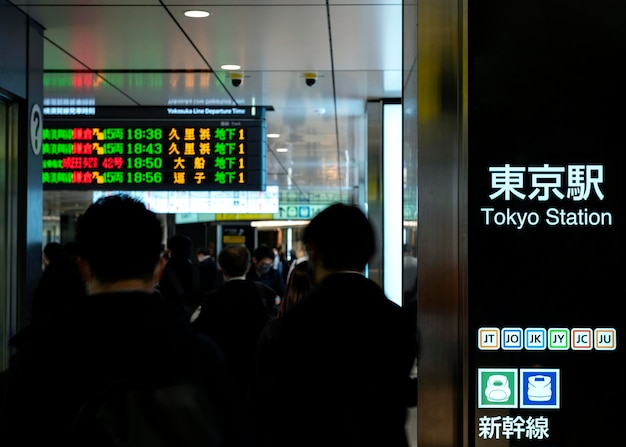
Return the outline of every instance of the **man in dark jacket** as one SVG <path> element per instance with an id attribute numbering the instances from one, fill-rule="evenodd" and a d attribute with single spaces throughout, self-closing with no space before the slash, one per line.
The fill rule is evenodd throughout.
<path id="1" fill-rule="evenodd" d="M 405 429 L 408 402 L 407 389 L 415 356 L 415 341 L 408 316 L 401 307 L 386 298 L 380 287 L 362 274 L 375 249 L 374 232 L 365 215 L 355 206 L 335 204 L 322 211 L 310 222 L 303 235 L 317 283 L 313 290 L 292 309 L 272 322 L 261 336 L 257 354 L 256 374 L 252 400 L 257 445 L 267 447 L 308 446 L 375 447 L 407 447 Z"/>
<path id="2" fill-rule="evenodd" d="M 218 262 L 225 281 L 222 285 L 207 294 L 200 308 L 199 316 L 192 323 L 197 330 L 210 336 L 223 350 L 228 360 L 230 372 L 236 384 L 241 405 L 241 417 L 245 424 L 248 410 L 247 401 L 253 369 L 255 350 L 261 331 L 269 321 L 273 308 L 267 308 L 267 302 L 275 297 L 276 292 L 264 284 L 245 279 L 245 275 L 250 267 L 251 257 L 249 250 L 243 245 L 231 245 L 221 250 L 218 257 Z M 248 430 L 244 430 L 243 436 L 248 436 Z"/>
<path id="3" fill-rule="evenodd" d="M 255 350 L 260 332 L 269 321 L 272 309 L 267 307 L 267 299 L 275 297 L 275 292 L 264 284 L 248 280 L 244 277 L 250 266 L 251 257 L 247 248 L 242 245 L 226 246 L 219 254 L 218 261 L 225 283 L 209 292 L 204 299 L 198 316 L 193 323 L 195 329 L 210 336 L 220 345 L 229 360 L 233 374 L 246 392 L 251 375 Z"/>
<path id="4" fill-rule="evenodd" d="M 248 271 L 246 277 L 249 280 L 262 282 L 275 291 L 277 295 L 274 300 L 273 306 L 275 315 L 281 300 L 286 291 L 286 285 L 280 272 L 273 267 L 275 255 L 273 249 L 266 245 L 259 245 L 254 251 L 252 258 L 252 266 Z"/>
<path id="5" fill-rule="evenodd" d="M 46 325 L 38 325 L 30 342 L 16 353 L 4 375 L 5 391 L 0 400 L 0 438 L 7 446 L 72 445 L 73 433 L 72 424 L 81 407 L 109 387 L 121 381 L 150 385 L 170 383 L 183 376 L 201 390 L 202 403 L 210 408 L 192 409 L 190 414 L 213 414 L 200 435 L 192 440 L 169 440 L 170 445 L 214 445 L 226 446 L 237 445 L 235 402 L 220 351 L 209 339 L 195 336 L 190 325 L 181 311 L 155 291 L 164 263 L 161 257 L 162 229 L 159 219 L 140 202 L 126 195 L 115 195 L 100 199 L 90 206 L 78 221 L 76 237 L 79 251 L 79 263 L 86 285 L 88 295 Z M 195 429 L 191 418 L 179 417 L 180 408 L 165 419 L 170 422 L 176 420 L 182 427 L 181 433 L 190 433 Z M 168 435 L 163 432 L 162 443 Z"/>
<path id="6" fill-rule="evenodd" d="M 203 296 L 208 289 L 205 279 L 203 277 L 206 272 L 203 272 L 199 264 L 193 262 L 193 243 L 190 237 L 181 234 L 177 234 L 170 237 L 167 242 L 168 256 L 168 260 L 159 283 L 159 291 L 164 297 L 173 301 L 183 306 L 188 318 L 192 313 L 200 304 Z"/>

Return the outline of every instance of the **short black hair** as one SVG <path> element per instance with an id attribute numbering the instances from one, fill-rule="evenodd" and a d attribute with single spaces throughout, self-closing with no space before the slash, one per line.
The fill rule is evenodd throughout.
<path id="1" fill-rule="evenodd" d="M 275 255 L 273 250 L 270 246 L 266 245 L 260 245 L 255 249 L 254 253 L 254 257 L 257 262 L 265 258 L 274 259 Z"/>
<path id="2" fill-rule="evenodd" d="M 195 251 L 196 255 L 210 256 L 211 255 L 211 251 L 209 249 L 203 248 L 197 248 Z"/>
<path id="3" fill-rule="evenodd" d="M 221 250 L 218 256 L 218 262 L 225 275 L 232 277 L 242 276 L 246 274 L 249 268 L 251 260 L 251 256 L 249 251 L 245 245 L 230 245 Z"/>
<path id="4" fill-rule="evenodd" d="M 43 252 L 50 262 L 54 262 L 62 257 L 64 252 L 64 248 L 62 244 L 58 242 L 50 242 L 45 245 Z"/>
<path id="5" fill-rule="evenodd" d="M 306 247 L 314 244 L 321 257 L 321 262 L 324 267 L 333 270 L 364 270 L 367 264 L 376 252 L 376 239 L 372 225 L 362 210 L 355 205 L 351 205 L 340 203 L 334 203 L 317 214 L 306 227 L 303 236 L 303 241 Z"/>
<path id="6" fill-rule="evenodd" d="M 170 256 L 172 258 L 182 259 L 187 259 L 191 258 L 193 250 L 193 242 L 191 238 L 185 235 L 177 234 L 170 237 L 167 242 L 167 248 L 171 251 Z"/>
<path id="7" fill-rule="evenodd" d="M 100 198 L 88 207 L 86 211 L 79 217 L 76 230 L 76 240 L 79 256 L 87 261 L 93 275 L 102 282 L 109 283 L 121 280 L 139 278 L 147 280 L 152 278 L 156 266 L 161 256 L 163 232 L 161 223 L 156 214 L 146 208 L 142 202 L 126 194 L 117 194 Z"/>

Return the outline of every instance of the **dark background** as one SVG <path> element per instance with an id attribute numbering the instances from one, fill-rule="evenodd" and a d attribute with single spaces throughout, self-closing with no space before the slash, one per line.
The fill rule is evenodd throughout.
<path id="1" fill-rule="evenodd" d="M 626 391 L 621 333 L 624 327 L 624 193 L 622 155 L 626 149 L 626 104 L 624 59 L 626 55 L 626 2 L 505 1 L 475 0 L 469 2 L 469 246 L 470 384 L 474 384 L 469 406 L 476 419 L 482 415 L 545 416 L 550 419 L 550 438 L 542 441 L 511 441 L 509 445 L 537 445 L 571 447 L 595 445 L 618 445 L 626 415 Z M 556 166 L 600 164 L 604 166 L 603 201 L 593 193 L 586 202 L 552 198 L 547 202 L 487 197 L 493 192 L 489 167 L 507 164 L 514 166 Z M 478 410 L 476 369 L 491 367 L 540 367 L 561 369 L 561 408 L 557 410 Z M 616 351 L 478 351 L 477 328 L 486 327 L 588 327 L 610 327 L 618 329 Z M 612 227 L 527 225 L 521 230 L 507 226 L 485 226 L 481 207 L 539 212 L 542 218 L 549 207 L 576 211 L 580 208 L 612 212 Z M 476 425 L 473 439 L 477 446 L 492 445 L 495 441 L 478 439 Z M 525 174 L 524 194 L 530 192 L 529 174 Z"/>

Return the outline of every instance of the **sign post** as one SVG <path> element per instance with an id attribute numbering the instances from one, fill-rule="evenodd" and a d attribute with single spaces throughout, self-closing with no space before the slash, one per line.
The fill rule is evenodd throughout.
<path id="1" fill-rule="evenodd" d="M 624 218 L 626 185 L 623 172 L 625 110 L 611 106 L 626 100 L 618 57 L 626 43 L 623 33 L 605 23 L 613 17 L 625 17 L 626 5 L 615 3 L 595 16 L 566 2 L 499 2 L 489 0 L 468 2 L 469 90 L 468 260 L 470 424 L 470 445 L 478 447 L 517 446 L 576 447 L 619 444 L 626 415 L 626 388 L 623 383 L 626 345 L 623 312 L 626 222 Z M 574 31 L 585 22 L 585 34 Z"/>

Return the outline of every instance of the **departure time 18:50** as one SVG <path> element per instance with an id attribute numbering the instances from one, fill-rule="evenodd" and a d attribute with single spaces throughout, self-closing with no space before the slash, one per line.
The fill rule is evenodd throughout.
<path id="1" fill-rule="evenodd" d="M 134 157 L 136 158 L 128 157 L 126 165 L 127 169 L 161 169 L 163 166 L 163 162 L 162 158 L 158 157 L 144 157 L 146 158 L 138 157 Z"/>

